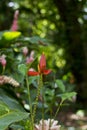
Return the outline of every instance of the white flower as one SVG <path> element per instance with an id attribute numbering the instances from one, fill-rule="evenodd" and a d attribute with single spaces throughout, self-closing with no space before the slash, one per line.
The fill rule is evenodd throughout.
<path id="1" fill-rule="evenodd" d="M 7 83 L 12 85 L 13 86 L 18 87 L 20 85 L 16 80 L 11 77 L 4 75 L 0 75 L 0 85 L 7 84 Z"/>
<path id="2" fill-rule="evenodd" d="M 58 121 L 53 119 L 43 120 L 44 119 L 40 120 L 39 124 L 37 125 L 36 123 L 34 130 L 60 130 L 60 125 L 58 125 Z"/>

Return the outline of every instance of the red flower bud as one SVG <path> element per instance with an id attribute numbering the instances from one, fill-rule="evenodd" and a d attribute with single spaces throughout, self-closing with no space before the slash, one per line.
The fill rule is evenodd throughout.
<path id="1" fill-rule="evenodd" d="M 44 54 L 42 54 L 40 60 L 38 67 L 38 72 L 37 72 L 33 70 L 29 70 L 28 73 L 29 76 L 34 76 L 42 74 L 44 75 L 48 75 L 51 71 L 50 69 L 46 69 L 46 59 Z"/>

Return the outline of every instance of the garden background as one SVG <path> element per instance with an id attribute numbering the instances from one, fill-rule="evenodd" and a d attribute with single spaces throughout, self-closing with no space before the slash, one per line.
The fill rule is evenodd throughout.
<path id="1" fill-rule="evenodd" d="M 10 86 L 8 90 L 8 85 L 4 85 L 4 87 L 1 87 L 1 95 L 0 99 L 5 97 L 6 94 L 15 97 L 15 92 L 23 96 L 19 97 L 19 102 L 26 98 L 23 92 L 27 90 L 23 86 L 24 83 L 23 78 L 19 73 L 20 72 L 16 73 L 18 61 L 19 60 L 23 59 L 21 52 L 22 52 L 22 47 L 27 46 L 29 50 L 29 55 L 33 49 L 35 52 L 36 58 L 40 56 L 43 51 L 46 56 L 47 64 L 47 68 L 51 68 L 52 72 L 49 77 L 48 75 L 45 80 L 51 81 L 49 87 L 48 85 L 46 101 L 51 102 L 52 98 L 54 103 L 49 107 L 55 106 L 52 108 L 55 112 L 56 106 L 56 102 L 53 98 L 54 94 L 54 88 L 52 88 L 53 83 L 53 79 L 56 78 L 62 80 L 66 87 L 66 92 L 70 92 L 75 91 L 77 94 L 71 100 L 66 102 L 60 111 L 58 117 L 57 117 L 62 126 L 68 130 L 77 130 L 75 129 L 87 130 L 87 116 L 86 118 L 87 112 L 87 1 L 85 0 L 41 0 L 43 1 L 37 0 L 0 0 L 0 56 L 5 53 L 7 61 L 5 71 L 0 63 L 0 73 L 2 74 L 11 76 L 21 84 L 22 82 L 22 88 L 16 89 Z M 8 32 L 12 32 L 12 25 L 16 19 L 17 29 L 18 33 L 14 33 L 8 34 Z M 35 60 L 33 66 L 36 70 L 37 66 L 37 61 Z M 14 15 L 16 10 L 18 12 L 17 20 Z M 34 80 L 32 86 L 35 86 Z M 32 87 L 32 93 L 34 93 L 35 89 L 34 91 Z M 61 90 L 58 90 L 59 94 Z M 5 93 L 3 97 L 3 93 Z M 56 91 L 56 86 L 55 89 Z M 48 112 L 49 114 L 49 109 Z"/>

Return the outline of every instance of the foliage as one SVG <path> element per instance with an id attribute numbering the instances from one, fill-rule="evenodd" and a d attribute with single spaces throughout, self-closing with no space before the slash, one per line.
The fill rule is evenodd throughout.
<path id="1" fill-rule="evenodd" d="M 39 1 L 41 0 L 31 2 L 31 0 L 27 1 L 28 0 L 22 1 L 24 0 L 18 1 L 14 0 L 14 2 L 7 0 L 6 2 L 0 1 L 0 8 L 2 4 L 2 8 L 0 12 L 1 17 L 0 26 L 0 30 L 4 30 L 0 32 L 0 56 L 6 55 L 5 60 L 7 61 L 6 66 L 2 66 L 2 62 L 0 60 L 0 71 L 1 75 L 5 75 L 9 76 L 14 79 L 19 83 L 20 83 L 20 87 L 15 87 L 3 80 L 1 84 L 1 88 L 0 91 L 2 92 L 0 97 L 1 103 L 0 102 L 1 113 L 5 112 L 12 111 L 15 117 L 16 112 L 21 113 L 22 111 L 26 111 L 21 117 L 15 118 L 10 123 L 9 119 L 6 127 L 17 121 L 17 122 L 21 120 L 24 122 L 17 124 L 13 124 L 14 127 L 21 127 L 27 130 L 28 128 L 23 127 L 29 125 L 29 120 L 25 121 L 23 119 L 28 117 L 25 115 L 30 113 L 30 105 L 28 99 L 28 93 L 26 85 L 26 78 L 27 72 L 31 67 L 37 70 L 37 66 L 39 59 L 40 55 L 44 52 L 46 56 L 47 60 L 47 66 L 52 69 L 52 73 L 48 76 L 45 76 L 43 84 L 44 88 L 40 91 L 43 92 L 44 102 L 44 106 L 46 117 L 49 117 L 49 112 L 53 117 L 55 112 L 51 111 L 55 109 L 58 113 L 59 109 L 66 100 L 72 100 L 72 97 L 77 95 L 73 90 L 76 86 L 74 88 L 74 83 L 80 84 L 77 90 L 79 93 L 79 88 L 83 89 L 83 94 L 77 93 L 84 98 L 86 98 L 87 94 L 84 88 L 86 87 L 81 87 L 82 83 L 87 84 L 86 75 L 86 62 L 87 60 L 85 48 L 86 48 L 86 16 L 85 18 L 86 10 L 86 1 L 81 1 L 77 0 L 77 2 L 67 1 L 55 1 L 57 0 L 49 1 Z M 29 82 L 31 99 L 32 103 L 34 107 L 36 95 L 38 87 L 38 83 L 39 77 L 35 76 L 36 77 L 27 77 Z M 12 22 L 13 16 L 13 12 L 18 9 L 19 10 L 18 31 L 8 30 Z M 43 100 L 41 95 L 40 95 L 37 106 L 39 111 L 36 112 L 36 118 L 40 119 L 42 115 L 41 114 L 43 104 Z M 23 53 L 23 47 L 27 47 L 29 51 L 26 57 Z M 32 62 L 29 61 L 31 57 L 31 52 L 34 50 L 35 54 Z M 26 64 L 27 56 L 29 64 Z M 4 17 L 5 14 L 8 17 Z M 78 31 L 78 30 L 82 32 L 80 33 Z M 15 112 L 16 108 L 18 110 Z M 81 35 L 81 37 L 77 34 Z M 75 10 L 76 7 L 76 12 Z M 30 120 L 30 115 L 29 118 Z"/>
<path id="2" fill-rule="evenodd" d="M 8 111 L 5 114 L 3 113 L 3 115 L 2 116 L 0 115 L 0 129 L 5 130 L 11 124 L 15 122 L 17 122 L 24 119 L 23 119 L 28 117 L 28 114 L 20 111 L 15 110 L 13 111 L 8 109 Z M 3 105 L 0 103 L 0 105 L 2 105 L 3 109 L 6 109 L 6 106 L 5 105 Z M 1 114 L 3 110 L 1 110 Z M 0 106 L 1 107 L 1 106 Z"/>
<path id="3" fill-rule="evenodd" d="M 16 36 L 16 32 L 12 32 L 10 31 L 9 33 L 5 31 L 1 37 L 2 44 L 1 45 L 1 51 L 0 53 L 2 59 L 1 62 L 1 72 L 0 83 L 1 87 L 0 92 L 0 114 L 1 112 L 0 119 L 0 129 L 4 130 L 5 129 L 9 127 L 16 128 L 14 127 L 20 126 L 19 127 L 27 130 L 28 128 L 32 129 L 32 124 L 35 120 L 39 120 L 41 117 L 41 109 L 44 108 L 44 115 L 45 113 L 49 118 L 49 112 L 52 112 L 53 106 L 52 108 L 53 103 L 57 111 L 55 116 L 53 112 L 52 115 L 53 116 L 57 117 L 56 116 L 61 105 L 59 100 L 57 103 L 58 98 L 61 98 L 62 103 L 67 99 L 71 98 L 71 97 L 76 95 L 75 91 L 71 93 L 66 91 L 65 87 L 61 80 L 56 79 L 52 82 L 52 86 L 51 83 L 50 78 L 54 78 L 53 77 L 45 76 L 43 82 L 43 84 L 40 78 L 40 76 L 31 77 L 27 77 L 27 72 L 28 74 L 32 74 L 34 73 L 36 76 L 36 72 L 31 73 L 28 72 L 31 67 L 37 69 L 36 64 L 37 66 L 38 61 L 38 57 L 42 52 L 47 46 L 44 47 L 44 44 L 39 45 L 39 42 L 42 42 L 46 39 L 43 39 L 35 37 L 27 37 L 29 38 L 22 36 L 18 35 L 22 33 L 19 32 Z M 40 75 L 45 75 L 49 74 L 52 70 L 46 69 L 46 64 L 45 60 L 46 60 L 44 55 L 42 55 L 42 57 L 40 61 L 39 66 L 40 67 L 37 73 Z M 6 64 L 2 64 L 3 59 L 6 60 Z M 38 111 L 36 111 L 36 107 L 38 107 L 39 111 L 39 115 L 38 116 Z M 55 87 L 56 85 L 58 86 L 58 90 L 57 91 Z M 42 99 L 38 100 L 40 95 L 41 95 Z M 29 124 L 30 120 L 32 121 L 31 125 Z M 3 53 L 6 57 L 2 57 Z M 16 122 L 20 122 L 18 126 Z M 3 41 L 3 35 L 5 39 Z M 38 87 L 38 82 L 40 83 Z M 34 108 L 33 113 L 32 112 L 32 108 L 33 110 Z M 43 102 L 43 98 L 44 100 L 44 105 Z M 8 78 L 5 76 L 6 74 Z M 36 55 L 32 54 L 35 53 Z M 18 82 L 19 84 L 15 83 Z M 57 93 L 55 92 L 60 91 Z M 14 125 L 10 125 L 13 124 L 14 122 Z M 38 48 L 35 47 L 38 46 Z M 34 52 L 31 51 L 34 50 Z M 37 51 L 40 50 L 40 52 Z M 44 116 L 44 118 L 45 118 L 45 114 Z M 48 82 L 47 80 L 48 77 Z M 40 87 L 43 86 L 45 87 Z"/>

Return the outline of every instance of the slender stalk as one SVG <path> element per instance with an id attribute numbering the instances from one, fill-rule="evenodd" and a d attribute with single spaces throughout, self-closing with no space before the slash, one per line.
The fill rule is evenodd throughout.
<path id="1" fill-rule="evenodd" d="M 49 130 L 51 130 L 52 120 L 51 122 L 52 116 L 52 109 L 50 109 L 50 121 L 49 126 Z"/>
<path id="2" fill-rule="evenodd" d="M 63 102 L 63 100 L 61 100 L 59 105 L 55 114 L 54 119 L 54 121 L 59 111 L 61 106 L 62 106 Z"/>
<path id="3" fill-rule="evenodd" d="M 42 85 L 41 77 L 40 77 L 38 86 L 36 98 L 34 107 L 33 112 L 33 121 L 34 123 L 36 112 L 38 101 L 38 97 L 39 99 L 40 92 Z"/>
<path id="4" fill-rule="evenodd" d="M 42 130 L 44 130 L 44 99 L 43 97 L 42 108 Z"/>
<path id="5" fill-rule="evenodd" d="M 43 75 L 41 75 L 41 80 L 42 92 L 42 96 L 41 94 L 42 98 L 42 130 L 44 130 L 44 94 L 43 81 Z"/>
<path id="6" fill-rule="evenodd" d="M 5 66 L 3 66 L 2 74 L 4 74 L 5 70 Z"/>
<path id="7" fill-rule="evenodd" d="M 26 82 L 28 94 L 28 98 L 30 109 L 31 118 L 31 122 L 32 126 L 31 124 L 31 129 L 33 130 L 34 126 L 32 113 L 32 106 L 30 94 L 30 90 L 29 86 L 28 77 L 26 75 Z"/>

